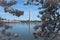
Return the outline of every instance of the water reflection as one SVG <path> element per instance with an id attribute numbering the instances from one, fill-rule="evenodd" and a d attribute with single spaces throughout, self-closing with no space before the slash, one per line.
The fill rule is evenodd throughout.
<path id="1" fill-rule="evenodd" d="M 1 40 L 5 40 L 6 39 L 6 40 L 40 40 L 40 39 L 43 40 L 43 38 L 34 39 L 34 35 L 33 35 L 34 30 L 33 27 L 38 24 L 39 25 L 39 23 L 37 22 L 36 23 L 33 23 L 34 22 L 30 23 L 28 22 L 27 24 L 26 22 L 21 22 L 21 23 L 4 23 L 7 24 L 4 26 L 9 25 L 9 29 L 0 28 L 0 30 L 2 30 L 2 32 L 4 32 L 5 34 L 4 35 L 3 34 L 1 35 L 0 33 L 0 36 L 2 36 L 3 37 L 3 39 L 1 38 Z M 13 26 L 10 28 L 10 26 Z M 8 27 L 7 28 L 8 28 Z M 5 32 L 6 32 L 6 33 Z M 2 35 L 3 35 L 3 36 Z M 6 38 L 5 38 L 6 37 Z"/>
<path id="2" fill-rule="evenodd" d="M 12 40 L 13 37 L 13 39 L 18 37 L 20 36 L 16 33 L 12 34 L 10 27 L 11 29 L 12 27 L 12 25 L 6 24 L 2 22 L 0 22 L 0 40 Z M 10 31 L 9 32 L 9 30 L 10 30 Z"/>

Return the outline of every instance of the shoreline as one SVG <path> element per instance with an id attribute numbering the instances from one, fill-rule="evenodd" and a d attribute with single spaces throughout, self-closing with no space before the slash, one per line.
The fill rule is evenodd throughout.
<path id="1" fill-rule="evenodd" d="M 19 23 L 23 22 L 26 23 L 24 22 L 28 23 L 31 22 L 29 23 L 34 22 L 42 22 L 40 21 L 28 21 L 30 20 L 27 21 L 23 20 L 25 21 L 19 20 L 0 20 L 1 21 L 5 23 Z"/>

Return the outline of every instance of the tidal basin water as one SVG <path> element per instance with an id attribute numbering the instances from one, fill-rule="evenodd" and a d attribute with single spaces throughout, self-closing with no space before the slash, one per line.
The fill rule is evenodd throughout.
<path id="1" fill-rule="evenodd" d="M 34 22 L 30 23 L 25 23 L 21 22 L 23 23 L 5 23 L 8 25 L 12 26 L 12 28 L 6 30 L 12 33 L 17 33 L 19 36 L 20 37 L 16 38 L 11 37 L 14 39 L 11 40 L 43 40 L 43 38 L 41 38 L 35 39 L 33 34 L 34 32 L 34 28 L 32 28 L 36 25 L 37 25 L 41 24 L 37 22 L 33 23 Z M 0 29 L 1 29 L 1 28 L 0 27 Z"/>

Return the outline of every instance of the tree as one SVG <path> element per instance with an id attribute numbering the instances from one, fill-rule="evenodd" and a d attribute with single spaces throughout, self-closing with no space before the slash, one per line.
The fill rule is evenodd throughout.
<path id="1" fill-rule="evenodd" d="M 34 36 L 35 36 L 35 38 L 42 37 L 44 38 L 44 40 L 60 40 L 60 39 L 57 38 L 58 35 L 60 35 L 59 33 L 59 30 L 60 30 L 60 13 L 56 11 L 60 8 L 60 0 L 37 0 L 37 1 L 34 0 L 29 0 L 28 1 L 24 3 L 24 5 L 30 5 L 33 4 L 37 6 L 37 4 L 36 4 L 38 2 L 38 4 L 42 4 L 42 7 L 38 9 L 45 9 L 45 10 L 39 12 L 40 15 L 42 15 L 42 17 L 41 17 L 41 22 L 43 23 L 40 25 L 39 26 L 36 26 L 34 28 L 35 29 Z M 35 2 L 36 2 L 36 3 Z M 38 17 L 39 17 L 39 16 Z M 57 30 L 56 30 L 57 29 Z"/>
<path id="2" fill-rule="evenodd" d="M 9 12 L 9 13 L 19 17 L 19 16 L 23 15 L 24 11 L 22 11 L 15 9 L 14 9 L 10 7 L 14 5 L 18 2 L 14 0 L 10 0 L 10 2 L 8 2 L 5 0 L 0 0 L 0 6 L 2 6 L 3 7 L 5 12 Z"/>
<path id="3" fill-rule="evenodd" d="M 60 16 L 59 12 L 56 11 L 60 8 L 60 0 L 29 0 L 23 4 L 25 5 L 29 5 L 33 4 L 37 6 L 37 5 L 42 4 L 42 7 L 38 8 L 41 9 L 46 9 L 42 11 L 39 11 L 39 14 L 43 16 L 41 18 L 42 24 L 34 27 L 35 31 L 34 34 L 35 38 L 42 37 L 46 40 L 50 40 L 48 39 L 53 40 L 60 40 L 60 39 L 57 39 L 57 38 L 60 34 L 59 35 L 60 25 Z M 20 11 L 16 9 L 11 8 L 11 6 L 15 5 L 17 2 L 12 0 L 9 2 L 8 2 L 5 0 L 0 0 L 0 6 L 2 6 L 4 8 L 5 12 L 9 12 L 11 14 L 15 15 L 19 17 L 19 16 L 23 15 L 24 12 L 22 11 Z M 1 31 L 4 33 L 5 31 L 6 30 Z M 2 24 L 1 21 L 0 23 Z M 40 17 L 39 15 L 38 17 Z M 57 30 L 56 31 L 56 29 L 57 29 Z"/>
<path id="4" fill-rule="evenodd" d="M 24 11 L 20 11 L 21 10 L 14 9 L 10 7 L 14 5 L 18 2 L 14 0 L 10 0 L 10 2 L 7 2 L 7 0 L 0 0 L 0 6 L 4 8 L 4 11 L 6 13 L 6 12 L 9 12 L 9 13 L 18 17 L 24 14 Z M 6 24 L 2 20 L 4 20 L 3 18 L 0 17 L 0 27 L 2 27 L 3 28 L 0 33 L 3 35 L 0 35 L 0 40 L 11 40 L 12 38 L 11 38 L 12 36 L 13 35 L 14 38 L 16 38 L 20 36 L 18 34 L 14 33 L 14 34 L 11 34 L 11 32 L 6 32 L 6 30 L 12 27 Z M 4 35 L 5 37 L 1 37 L 2 36 Z M 8 38 L 5 38 L 5 37 L 8 37 Z M 2 38 L 2 39 L 1 39 Z M 4 38 L 5 38 L 5 39 Z"/>
<path id="5" fill-rule="evenodd" d="M 18 17 L 24 14 L 24 11 L 22 11 L 15 9 L 14 9 L 10 7 L 14 5 L 18 2 L 14 0 L 10 0 L 8 3 L 7 0 L 0 0 L 0 6 L 4 8 L 4 11 L 5 13 L 8 12 L 11 14 L 12 14 Z M 0 23 L 4 23 L 2 22 L 0 22 Z M 1 19 L 3 19 L 2 17 Z M 1 20 L 0 19 L 0 21 L 1 21 Z"/>

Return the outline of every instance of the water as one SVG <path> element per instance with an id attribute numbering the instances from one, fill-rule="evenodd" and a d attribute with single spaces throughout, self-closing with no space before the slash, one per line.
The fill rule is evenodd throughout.
<path id="1" fill-rule="evenodd" d="M 37 23 L 7 23 L 7 24 L 13 27 L 9 29 L 6 30 L 12 33 L 16 33 L 20 36 L 18 38 L 14 38 L 11 40 L 44 40 L 41 38 L 35 39 L 33 34 L 34 32 L 34 28 L 32 28 L 36 25 L 39 25 L 38 21 Z"/>

